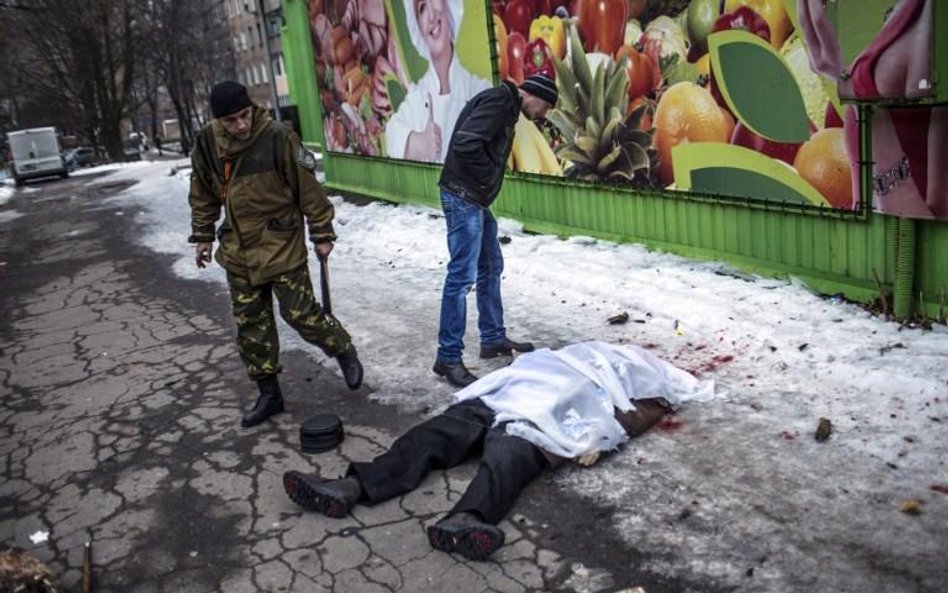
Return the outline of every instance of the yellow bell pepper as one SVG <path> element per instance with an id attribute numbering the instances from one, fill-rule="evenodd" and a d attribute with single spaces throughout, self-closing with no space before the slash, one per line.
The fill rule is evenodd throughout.
<path id="1" fill-rule="evenodd" d="M 529 31 L 528 41 L 532 42 L 541 37 L 551 50 L 554 56 L 561 60 L 566 56 L 566 32 L 563 20 L 557 16 L 552 16 L 540 15 L 532 21 Z"/>

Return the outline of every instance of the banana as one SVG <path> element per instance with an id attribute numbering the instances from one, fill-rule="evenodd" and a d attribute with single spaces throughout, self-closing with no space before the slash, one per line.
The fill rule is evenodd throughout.
<path id="1" fill-rule="evenodd" d="M 513 170 L 526 172 L 556 175 L 562 175 L 562 168 L 551 148 L 538 128 L 521 114 L 515 126 L 515 134 L 512 151 Z"/>

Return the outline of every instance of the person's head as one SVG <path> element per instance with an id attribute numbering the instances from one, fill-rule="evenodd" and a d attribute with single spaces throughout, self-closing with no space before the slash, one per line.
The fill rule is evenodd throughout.
<path id="1" fill-rule="evenodd" d="M 240 83 L 228 80 L 218 83 L 213 87 L 210 97 L 210 102 L 212 114 L 221 124 L 227 133 L 240 140 L 245 140 L 250 136 L 253 120 L 254 105 L 250 99 L 246 88 Z"/>
<path id="2" fill-rule="evenodd" d="M 536 121 L 544 118 L 549 110 L 554 107 L 558 99 L 558 94 L 556 83 L 550 78 L 543 74 L 536 74 L 527 78 L 520 86 L 522 101 L 521 110 L 528 119 Z"/>
<path id="3" fill-rule="evenodd" d="M 453 43 L 463 11 L 463 2 L 459 0 L 404 0 L 409 33 L 412 42 L 422 57 L 428 60 L 441 56 L 453 50 Z"/>

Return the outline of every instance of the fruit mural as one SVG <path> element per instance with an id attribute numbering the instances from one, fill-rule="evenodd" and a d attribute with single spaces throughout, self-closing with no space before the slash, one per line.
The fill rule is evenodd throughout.
<path id="1" fill-rule="evenodd" d="M 308 0 L 307 4 L 327 150 L 366 156 L 441 162 L 458 115 L 469 98 L 493 84 L 494 69 L 489 52 L 484 51 L 490 42 L 486 26 L 488 12 L 484 3 L 478 0 Z"/>
<path id="2" fill-rule="evenodd" d="M 561 98 L 542 131 L 565 177 L 594 182 L 846 209 L 858 206 L 858 192 L 853 183 L 859 155 L 852 155 L 844 133 L 845 111 L 835 94 L 835 85 L 811 70 L 805 42 L 795 24 L 796 0 L 494 0 L 492 21 L 501 63 L 500 77 L 517 83 L 534 71 L 554 72 Z M 515 170 L 546 174 L 551 168 L 548 155 L 525 149 L 511 164 Z"/>
<path id="3" fill-rule="evenodd" d="M 845 69 L 858 47 L 834 64 L 826 52 L 834 46 L 818 16 L 841 4 L 810 0 L 491 0 L 307 0 L 327 151 L 440 163 L 452 134 L 454 117 L 473 94 L 505 80 L 518 84 L 526 77 L 541 72 L 556 79 L 561 101 L 540 125 L 521 120 L 508 164 L 512 171 L 565 177 L 590 183 L 849 210 L 860 207 L 858 130 L 854 107 L 839 100 L 851 92 Z M 908 216 L 945 217 L 944 192 L 938 193 L 943 167 L 923 166 L 924 155 L 941 154 L 930 146 L 928 152 L 904 147 L 874 173 L 875 208 Z M 916 111 L 874 110 L 873 135 L 886 129 L 877 118 L 889 115 L 891 134 L 901 137 L 907 125 L 926 131 L 945 126 L 946 107 L 934 107 L 921 118 Z M 871 0 L 871 5 L 905 27 L 907 6 L 930 11 L 933 0 Z M 911 178 L 924 204 L 904 207 L 899 185 Z M 460 78 L 444 76 L 443 65 L 460 71 Z M 866 35 L 862 46 L 875 47 L 872 36 Z M 879 36 L 887 33 L 892 28 L 886 20 Z"/>

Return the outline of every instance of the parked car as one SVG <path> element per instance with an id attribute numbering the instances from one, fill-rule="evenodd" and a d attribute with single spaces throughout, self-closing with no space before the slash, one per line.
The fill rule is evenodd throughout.
<path id="1" fill-rule="evenodd" d="M 140 141 L 135 134 L 135 136 L 125 140 L 123 143 L 123 149 L 125 161 L 141 161 Z"/>
<path id="2" fill-rule="evenodd" d="M 94 150 L 90 147 L 78 147 L 66 151 L 63 156 L 64 161 L 68 170 L 74 170 L 80 167 L 90 166 L 97 163 L 97 157 Z"/>

